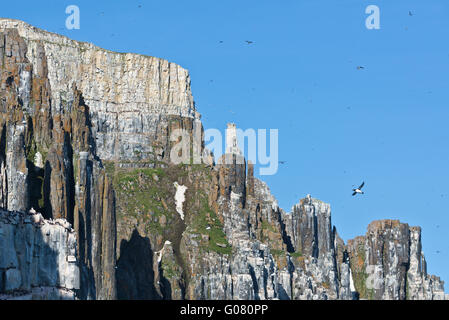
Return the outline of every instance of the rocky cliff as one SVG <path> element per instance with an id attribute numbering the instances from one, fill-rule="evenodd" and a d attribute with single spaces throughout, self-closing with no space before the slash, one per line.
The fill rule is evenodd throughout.
<path id="1" fill-rule="evenodd" d="M 0 298 L 159 299 L 444 299 L 443 281 L 427 274 L 421 247 L 421 230 L 396 221 L 377 221 L 370 224 L 366 235 L 344 243 L 332 224 L 330 206 L 308 195 L 288 213 L 279 208 L 267 185 L 253 176 L 253 166 L 232 150 L 217 163 L 176 165 L 168 161 L 174 142 L 170 140 L 171 133 L 182 127 L 191 137 L 202 132 L 202 125 L 192 97 L 188 71 L 163 59 L 133 54 L 115 53 L 38 29 L 20 21 L 0 18 L 0 209 Z"/>
<path id="2" fill-rule="evenodd" d="M 65 219 L 47 220 L 33 210 L 28 213 L 11 212 L 0 209 L 0 299 L 75 299 L 75 290 L 80 288 L 79 277 L 79 269 L 76 258 L 76 235 L 70 224 Z"/>

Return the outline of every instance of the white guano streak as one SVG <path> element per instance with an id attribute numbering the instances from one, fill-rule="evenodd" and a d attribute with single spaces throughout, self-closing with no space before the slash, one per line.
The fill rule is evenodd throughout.
<path id="1" fill-rule="evenodd" d="M 184 220 L 183 205 L 184 200 L 185 202 L 185 192 L 187 189 L 187 187 L 182 185 L 180 185 L 176 182 L 174 182 L 174 185 L 176 189 L 175 200 L 176 206 L 176 210 L 179 214 L 182 220 Z"/>

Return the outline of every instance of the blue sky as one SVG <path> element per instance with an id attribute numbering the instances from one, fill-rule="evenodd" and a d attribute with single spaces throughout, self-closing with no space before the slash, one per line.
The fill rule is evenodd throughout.
<path id="1" fill-rule="evenodd" d="M 235 1 L 59 1 L 18 1 L 3 3 L 0 16 L 20 19 L 46 30 L 63 34 L 76 40 L 87 41 L 109 50 L 138 53 L 165 58 L 188 69 L 192 79 L 192 88 L 198 111 L 202 114 L 205 128 L 224 129 L 227 122 L 233 121 L 241 128 L 279 128 L 279 159 L 285 161 L 275 176 L 262 176 L 286 211 L 308 193 L 331 204 L 333 221 L 344 241 L 364 233 L 371 220 L 391 218 L 423 227 L 423 247 L 428 263 L 428 271 L 443 277 L 449 288 L 449 243 L 445 234 L 449 226 L 449 129 L 449 2 L 445 0 L 407 0 L 337 1 L 333 0 Z M 65 30 L 65 7 L 72 4 L 78 5 L 81 12 L 81 29 Z M 381 30 L 365 29 L 365 8 L 372 4 L 379 6 Z M 360 197 L 351 197 L 351 186 L 365 180 L 366 194 Z M 250 46 L 245 40 L 255 41 Z"/>

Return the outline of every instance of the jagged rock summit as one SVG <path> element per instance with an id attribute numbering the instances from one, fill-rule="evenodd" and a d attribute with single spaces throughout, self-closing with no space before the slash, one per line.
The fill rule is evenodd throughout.
<path id="1" fill-rule="evenodd" d="M 174 130 L 182 128 L 191 136 L 202 131 L 202 125 L 192 97 L 188 72 L 180 66 L 162 59 L 135 54 L 113 52 L 38 29 L 21 21 L 0 18 L 0 299 L 447 299 L 441 279 L 427 274 L 425 260 L 421 250 L 421 230 L 398 221 L 384 220 L 371 223 L 366 234 L 344 243 L 332 224 L 330 205 L 308 195 L 287 213 L 282 210 L 266 184 L 253 176 L 254 166 L 244 161 L 236 145 L 228 145 L 226 157 L 231 160 L 205 164 L 175 165 L 168 160 L 174 143 L 169 137 Z"/>

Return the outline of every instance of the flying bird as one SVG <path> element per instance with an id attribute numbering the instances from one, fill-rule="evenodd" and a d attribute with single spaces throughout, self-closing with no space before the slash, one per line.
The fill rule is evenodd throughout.
<path id="1" fill-rule="evenodd" d="M 409 12 L 409 16 L 413 16 L 412 12 L 410 10 Z"/>
<path id="2" fill-rule="evenodd" d="M 280 164 L 285 164 L 287 162 L 285 161 L 279 161 Z"/>
<path id="3" fill-rule="evenodd" d="M 357 194 L 364 194 L 364 192 L 360 189 L 362 189 L 365 183 L 363 181 L 362 183 L 358 188 L 352 189 L 353 193 L 352 196 L 355 196 Z"/>
<path id="4" fill-rule="evenodd" d="M 251 44 L 255 43 L 252 41 L 246 40 L 244 41 L 248 43 L 246 44 Z"/>
<path id="5" fill-rule="evenodd" d="M 360 70 L 365 68 L 362 66 L 357 66 L 357 70 Z"/>

